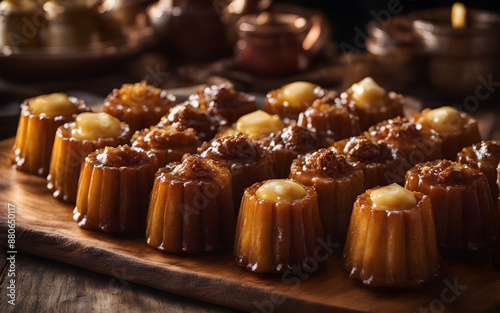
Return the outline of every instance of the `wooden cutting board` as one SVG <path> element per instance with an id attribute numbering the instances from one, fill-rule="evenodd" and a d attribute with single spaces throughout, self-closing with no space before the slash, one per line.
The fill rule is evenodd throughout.
<path id="1" fill-rule="evenodd" d="M 244 271 L 237 266 L 230 253 L 223 253 L 186 257 L 166 254 L 149 247 L 143 238 L 126 238 L 80 229 L 72 219 L 72 206 L 57 201 L 46 191 L 44 179 L 17 171 L 10 166 L 10 156 L 13 139 L 0 142 L 0 233 L 5 234 L 8 228 L 7 218 L 8 204 L 15 205 L 16 250 L 71 264 L 82 268 L 160 289 L 169 292 L 246 311 L 267 312 L 349 312 L 354 311 L 387 312 L 440 312 L 444 309 L 453 312 L 500 312 L 500 272 L 492 270 L 488 257 L 484 257 L 474 261 L 465 259 L 459 260 L 441 259 L 442 275 L 426 287 L 417 289 L 365 287 L 360 281 L 350 279 L 341 264 L 341 252 L 337 251 L 328 259 L 321 270 L 313 275 L 304 272 L 302 276 L 258 275 Z M 7 245 L 3 238 L 2 245 Z"/>

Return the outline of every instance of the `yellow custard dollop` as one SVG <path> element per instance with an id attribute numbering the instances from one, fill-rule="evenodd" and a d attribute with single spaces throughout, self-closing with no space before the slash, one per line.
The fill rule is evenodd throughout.
<path id="1" fill-rule="evenodd" d="M 428 111 L 426 115 L 425 114 L 425 119 L 431 123 L 433 128 L 441 132 L 452 132 L 460 130 L 463 126 L 464 122 L 460 112 L 453 107 L 449 106 L 445 106 L 439 108 Z"/>
<path id="2" fill-rule="evenodd" d="M 75 114 L 79 112 L 77 107 L 74 103 L 70 101 L 68 96 L 64 93 L 51 93 L 53 94 L 41 95 L 36 97 L 31 100 L 29 104 L 29 108 L 32 113 L 39 115 L 43 115 L 51 117 L 60 116 L 69 116 Z"/>
<path id="3" fill-rule="evenodd" d="M 310 106 L 318 97 L 318 89 L 322 87 L 315 84 L 308 82 L 302 81 L 298 81 L 286 85 L 281 88 L 281 99 L 287 102 L 289 106 L 295 107 L 299 107 Z"/>
<path id="4" fill-rule="evenodd" d="M 259 199 L 264 200 L 276 202 L 290 202 L 305 196 L 307 192 L 305 188 L 300 184 L 292 180 L 288 179 L 276 179 L 267 181 L 261 186 L 256 190 L 256 195 Z"/>
<path id="5" fill-rule="evenodd" d="M 247 137 L 251 139 L 255 139 L 261 136 L 270 134 L 272 132 L 280 130 L 284 128 L 285 126 L 281 120 L 278 115 L 271 115 L 261 110 L 257 110 L 253 112 L 242 116 L 237 120 L 235 125 L 235 129 L 243 134 Z"/>
<path id="6" fill-rule="evenodd" d="M 416 205 L 416 199 L 413 193 L 397 184 L 393 182 L 393 184 L 371 190 L 370 194 L 370 198 L 373 204 L 373 209 L 377 210 L 396 211 L 400 211 L 404 210 L 411 209 Z"/>
<path id="7" fill-rule="evenodd" d="M 84 140 L 96 140 L 100 138 L 110 138 L 118 136 L 121 130 L 121 125 L 120 120 L 109 114 L 105 113 L 81 113 L 76 117 L 75 122 L 75 128 L 71 130 L 71 136 L 77 139 Z"/>
<path id="8" fill-rule="evenodd" d="M 370 77 L 367 77 L 359 82 L 352 85 L 351 88 L 353 100 L 355 105 L 361 107 L 377 107 L 384 104 L 382 100 L 387 94 L 386 90 L 380 86 Z"/>

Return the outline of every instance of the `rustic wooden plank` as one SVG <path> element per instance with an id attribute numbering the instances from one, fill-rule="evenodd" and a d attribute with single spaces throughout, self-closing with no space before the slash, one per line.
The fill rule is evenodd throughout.
<path id="1" fill-rule="evenodd" d="M 41 258 L 19 253 L 17 259 L 18 274 L 16 284 L 17 298 L 15 307 L 8 305 L 6 301 L 0 301 L 0 312 L 12 312 L 15 308 L 17 312 L 118 312 L 180 312 L 198 313 L 221 312 L 237 312 L 235 310 L 181 297 L 156 289 L 133 283 L 110 276 L 85 271 L 73 266 Z M 2 290 L 7 286 L 5 280 L 1 285 Z M 190 302 L 186 306 L 186 300 Z M 6 253 L 2 250 L 3 256 Z"/>
<path id="2" fill-rule="evenodd" d="M 455 312 L 490 311 L 500 307 L 500 272 L 492 271 L 490 261 L 487 257 L 475 261 L 450 259 L 442 259 L 442 276 L 424 288 L 416 289 L 372 288 L 363 286 L 359 281 L 348 279 L 347 272 L 342 268 L 340 252 L 334 253 L 319 272 L 313 275 L 304 275 L 303 279 L 269 275 L 257 275 L 241 270 L 234 261 L 231 253 L 223 253 L 190 257 L 183 257 L 162 253 L 146 245 L 143 238 L 125 238 L 80 229 L 72 219 L 72 207 L 53 199 L 45 189 L 44 179 L 19 172 L 10 167 L 9 158 L 12 139 L 0 143 L 0 205 L 4 208 L 8 202 L 16 204 L 16 218 L 17 250 L 71 264 L 100 273 L 109 275 L 173 293 L 242 310 L 262 312 L 299 312 L 303 311 L 328 312 L 370 311 L 375 312 L 399 311 L 416 312 L 432 308 L 448 308 Z M 6 209 L 0 209 L 0 233 L 6 233 Z M 453 292 L 453 284 L 462 287 Z"/>

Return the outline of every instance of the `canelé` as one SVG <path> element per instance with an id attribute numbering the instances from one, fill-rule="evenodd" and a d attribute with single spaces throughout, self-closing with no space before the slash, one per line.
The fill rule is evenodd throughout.
<path id="1" fill-rule="evenodd" d="M 159 167 L 165 166 L 171 162 L 180 161 L 182 157 L 185 153 L 196 154 L 197 149 L 202 143 L 199 139 L 195 130 L 191 128 L 187 128 L 183 125 L 179 123 L 176 123 L 162 127 L 152 126 L 136 132 L 132 138 L 132 149 L 140 149 L 154 153 L 156 155 Z"/>
<path id="2" fill-rule="evenodd" d="M 343 255 L 344 266 L 349 273 L 350 278 L 355 278 L 370 286 L 416 287 L 434 279 L 439 274 L 439 257 L 434 226 L 433 213 L 429 197 L 419 192 L 411 192 L 396 184 L 371 189 L 359 196 L 355 202 Z"/>
<path id="3" fill-rule="evenodd" d="M 52 192 L 53 196 L 59 200 L 70 203 L 75 203 L 81 166 L 88 154 L 98 149 L 108 146 L 115 147 L 119 145 L 126 144 L 130 140 L 131 132 L 127 124 L 106 113 L 81 113 L 76 117 L 75 122 L 66 123 L 58 128 L 56 134 L 53 148 L 49 173 L 47 177 L 47 189 Z"/>
<path id="4" fill-rule="evenodd" d="M 207 141 L 213 138 L 216 134 L 219 127 L 227 124 L 227 120 L 212 110 L 206 110 L 193 106 L 188 103 L 183 103 L 172 108 L 167 115 L 163 116 L 157 126 L 160 127 L 164 127 L 178 122 L 188 128 L 193 128 L 197 133 L 200 140 Z"/>
<path id="5" fill-rule="evenodd" d="M 365 130 L 371 126 L 384 120 L 399 116 L 403 116 L 403 108 L 404 100 L 403 96 L 392 91 L 388 92 L 380 86 L 370 77 L 367 77 L 362 80 L 354 84 L 348 89 L 340 95 L 340 103 L 344 105 L 348 105 L 354 108 L 359 116 L 362 131 Z"/>
<path id="6" fill-rule="evenodd" d="M 331 138 L 337 140 L 343 139 L 361 134 L 361 126 L 358 114 L 355 111 L 352 107 L 338 103 L 335 100 L 337 94 L 333 92 L 329 92 L 327 95 L 313 102 L 312 106 L 300 114 L 297 121 L 297 125 L 313 130 L 321 137 Z"/>
<path id="7" fill-rule="evenodd" d="M 262 148 L 259 144 L 240 134 L 235 136 L 231 136 L 219 137 L 205 143 L 197 149 L 199 155 L 220 162 L 230 170 L 232 175 L 233 202 L 236 209 L 239 208 L 244 189 L 257 182 L 273 178 L 275 177 L 274 164 L 274 156 L 270 153 Z"/>
<path id="8" fill-rule="evenodd" d="M 78 114 L 90 110 L 85 104 L 83 100 L 73 97 L 69 97 L 63 93 L 53 93 L 32 98 L 28 98 L 21 103 L 21 112 L 14 146 L 12 163 L 16 169 L 41 176 L 45 176 L 49 173 L 51 155 L 55 136 L 58 127 L 67 122 L 73 121 Z"/>
<path id="9" fill-rule="evenodd" d="M 232 201 L 231 175 L 228 169 L 216 162 L 196 155 L 186 155 L 181 162 L 173 162 L 162 168 L 156 173 L 148 214 L 146 234 L 147 243 L 151 246 L 163 251 L 173 253 L 196 253 L 225 250 L 230 250 L 234 242 L 234 236 L 236 221 L 235 212 Z"/>
<path id="10" fill-rule="evenodd" d="M 326 92 L 326 90 L 315 84 L 308 82 L 298 81 L 282 86 L 281 88 L 272 90 L 267 93 L 265 101 L 265 111 L 271 114 L 277 114 L 284 119 L 297 119 L 299 113 L 304 111 L 311 106 L 314 101 L 324 96 Z"/>
<path id="11" fill-rule="evenodd" d="M 114 89 L 106 98 L 104 104 L 105 112 L 110 114 L 129 124 L 132 132 L 158 123 L 163 115 L 167 114 L 170 108 L 175 105 L 175 97 L 165 90 L 160 89 L 148 84 L 145 80 L 141 82 L 132 84 L 123 84 L 120 89 Z"/>
<path id="12" fill-rule="evenodd" d="M 289 178 L 291 164 L 299 155 L 303 155 L 314 152 L 323 146 L 317 135 L 305 127 L 297 126 L 289 126 L 281 130 L 274 132 L 267 136 L 259 140 L 262 146 L 273 154 L 275 159 L 275 170 L 276 178 Z"/>
<path id="13" fill-rule="evenodd" d="M 436 160 L 418 164 L 407 172 L 405 186 L 408 190 L 421 192 L 427 195 L 431 199 L 435 223 L 437 240 L 440 250 L 444 253 L 453 252 L 461 250 L 478 250 L 492 246 L 494 240 L 498 233 L 498 211 L 492 200 L 490 190 L 486 176 L 478 170 L 467 165 L 447 160 Z"/>
<path id="14" fill-rule="evenodd" d="M 91 230 L 101 230 L 107 233 L 131 233 L 144 234 L 146 227 L 146 220 L 149 202 L 149 198 L 152 187 L 157 166 L 156 158 L 153 154 L 132 149 L 127 145 L 115 147 L 108 147 L 97 150 L 87 156 L 79 180 L 74 219 L 80 227 Z"/>
<path id="15" fill-rule="evenodd" d="M 205 109 L 212 109 L 217 113 L 224 117 L 229 123 L 233 123 L 240 117 L 256 110 L 256 105 L 255 96 L 235 90 L 233 84 L 228 83 L 217 85 L 213 85 L 196 91 L 196 92 L 189 96 L 188 101 L 191 105 Z"/>
<path id="16" fill-rule="evenodd" d="M 343 243 L 346 236 L 353 205 L 357 196 L 365 191 L 364 182 L 365 181 L 363 172 L 361 168 L 348 162 L 345 156 L 338 154 L 334 148 L 323 148 L 314 153 L 295 159 L 292 164 L 289 178 L 293 179 L 307 186 L 313 186 L 316 190 L 318 194 L 318 205 L 323 229 L 325 236 L 329 236 L 333 242 L 339 243 Z"/>
<path id="17" fill-rule="evenodd" d="M 325 256 L 324 252 L 319 253 L 322 249 L 320 242 L 324 238 L 317 205 L 317 195 L 313 187 L 307 187 L 292 180 L 284 179 L 277 179 L 256 183 L 245 190 L 239 213 L 234 248 L 234 253 L 238 264 L 250 271 L 261 273 L 279 273 L 301 269 L 305 269 L 310 272 L 318 268 L 322 260 L 317 259 L 317 255 Z M 316 263 L 310 262 L 312 258 Z"/>
<path id="18" fill-rule="evenodd" d="M 493 200 L 496 206 L 499 193 L 499 189 L 497 183 L 497 168 L 500 162 L 500 145 L 493 141 L 482 141 L 474 145 L 463 148 L 457 155 L 457 162 L 467 164 L 473 168 L 479 169 L 487 178 Z"/>
<path id="19" fill-rule="evenodd" d="M 393 183 L 397 183 L 404 184 L 405 171 L 401 169 L 401 157 L 395 153 L 384 143 L 377 143 L 370 140 L 364 136 L 356 136 L 336 142 L 333 146 L 340 154 L 345 155 L 348 162 L 357 165 L 363 170 L 365 178 L 365 188 L 368 189 L 378 186 L 384 186 Z"/>
<path id="20" fill-rule="evenodd" d="M 427 127 L 430 127 L 438 132 L 443 142 L 442 147 L 443 158 L 454 160 L 457 153 L 464 147 L 469 146 L 478 142 L 481 141 L 477 120 L 467 113 L 458 111 L 455 107 L 446 106 L 435 109 L 431 109 L 427 108 L 413 116 L 413 120 Z"/>

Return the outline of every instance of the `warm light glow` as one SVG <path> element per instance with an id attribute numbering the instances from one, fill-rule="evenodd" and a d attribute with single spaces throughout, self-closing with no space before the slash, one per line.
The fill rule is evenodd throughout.
<path id="1" fill-rule="evenodd" d="M 464 4 L 459 2 L 457 2 L 453 4 L 451 12 L 451 19 L 452 27 L 455 28 L 466 28 L 466 22 L 467 10 Z"/>
<path id="2" fill-rule="evenodd" d="M 313 24 L 309 32 L 304 40 L 302 44 L 303 49 L 306 51 L 310 50 L 318 40 L 321 34 L 321 25 L 317 23 Z"/>

